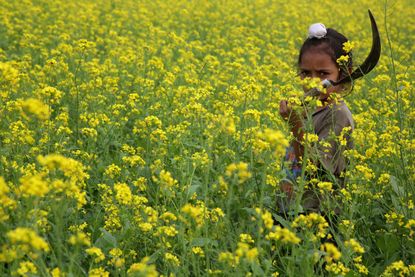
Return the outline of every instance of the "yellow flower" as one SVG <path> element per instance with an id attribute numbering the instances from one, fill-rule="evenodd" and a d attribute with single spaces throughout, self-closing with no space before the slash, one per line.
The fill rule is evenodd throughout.
<path id="1" fill-rule="evenodd" d="M 328 262 L 332 262 L 334 260 L 338 260 L 340 259 L 342 255 L 341 253 L 334 244 L 330 243 L 325 243 L 321 245 L 320 250 L 326 252 L 325 260 Z"/>
<path id="2" fill-rule="evenodd" d="M 210 165 L 211 162 L 208 155 L 204 149 L 203 151 L 194 153 L 192 156 L 192 163 L 194 167 L 200 166 L 201 168 L 205 168 Z"/>
<path id="3" fill-rule="evenodd" d="M 112 257 L 110 261 L 108 261 L 108 264 L 113 265 L 118 268 L 122 267 L 125 263 L 125 259 L 123 258 L 122 257 L 123 253 L 121 249 L 117 248 L 114 248 L 110 250 L 109 253 Z"/>
<path id="4" fill-rule="evenodd" d="M 10 241 L 11 243 L 31 246 L 35 250 L 48 252 L 49 251 L 49 247 L 45 240 L 37 235 L 33 230 L 29 228 L 19 227 L 15 229 L 6 233 L 6 235 Z"/>
<path id="5" fill-rule="evenodd" d="M 236 131 L 236 127 L 235 122 L 233 117 L 229 115 L 222 115 L 219 121 L 221 124 L 221 128 L 225 134 L 231 135 L 235 133 Z"/>
<path id="6" fill-rule="evenodd" d="M 63 92 L 53 87 L 47 86 L 37 91 L 39 95 L 43 96 L 48 101 L 52 104 L 55 104 L 59 102 L 62 97 Z"/>
<path id="7" fill-rule="evenodd" d="M 105 260 L 105 256 L 100 248 L 96 247 L 92 247 L 85 250 L 85 252 L 89 255 L 95 257 L 94 260 L 95 263 L 97 263 L 101 261 Z"/>
<path id="8" fill-rule="evenodd" d="M 37 99 L 33 98 L 29 98 L 25 100 L 21 103 L 23 110 L 23 111 L 27 112 L 27 113 L 35 115 L 39 120 L 48 120 L 51 112 L 49 106 L 45 104 L 41 101 Z"/>
<path id="9" fill-rule="evenodd" d="M 266 234 L 266 239 L 271 240 L 275 240 L 280 241 L 284 243 L 289 243 L 296 244 L 300 243 L 301 239 L 297 237 L 297 235 L 288 229 L 286 228 L 281 228 L 280 226 L 276 226 L 276 227 L 275 231 L 271 232 L 267 235 Z"/>
<path id="10" fill-rule="evenodd" d="M 304 139 L 306 143 L 311 144 L 313 143 L 318 142 L 319 138 L 317 134 L 311 133 L 305 133 L 305 135 Z"/>
<path id="11" fill-rule="evenodd" d="M 349 58 L 349 56 L 347 55 L 343 55 L 341 56 L 335 61 L 339 64 L 343 64 L 348 62 Z"/>
<path id="12" fill-rule="evenodd" d="M 172 221 L 176 221 L 177 219 L 177 218 L 173 213 L 169 212 L 166 212 L 161 215 L 160 214 L 160 219 L 161 219 L 167 223 L 171 222 Z"/>
<path id="13" fill-rule="evenodd" d="M 28 274 L 35 274 L 37 273 L 37 269 L 35 265 L 31 262 L 27 261 L 25 262 L 20 262 L 19 267 L 17 270 L 17 274 L 21 276 L 28 276 Z"/>
<path id="14" fill-rule="evenodd" d="M 239 162 L 241 163 L 233 163 L 227 166 L 225 175 L 229 177 L 233 176 L 235 173 L 238 178 L 238 183 L 241 184 L 251 177 L 251 174 L 248 169 L 248 164 L 243 162 Z"/>
<path id="15" fill-rule="evenodd" d="M 79 231 L 75 234 L 70 236 L 69 241 L 70 244 L 75 245 L 79 245 L 90 246 L 91 242 L 90 241 L 89 235 L 83 232 Z"/>
<path id="16" fill-rule="evenodd" d="M 171 188 L 177 186 L 178 182 L 173 178 L 170 172 L 163 170 L 162 170 L 159 175 L 159 178 L 154 178 L 154 180 L 158 181 L 162 187 L 167 188 Z"/>
<path id="17" fill-rule="evenodd" d="M 173 237 L 177 235 L 178 233 L 178 232 L 174 226 L 161 226 L 157 228 L 157 231 L 156 235 L 164 235 L 168 237 Z"/>
<path id="18" fill-rule="evenodd" d="M 328 224 L 324 217 L 316 213 L 311 213 L 307 215 L 300 215 L 296 218 L 294 220 L 292 224 L 293 229 L 294 228 L 299 228 L 303 229 L 307 231 L 315 231 L 317 236 L 321 238 L 325 237 L 327 232 Z"/>
<path id="19" fill-rule="evenodd" d="M 319 182 L 317 185 L 317 186 L 320 190 L 322 192 L 331 192 L 333 190 L 332 187 L 332 183 L 330 182 Z"/>
<path id="20" fill-rule="evenodd" d="M 251 262 L 253 262 L 257 260 L 259 253 L 258 249 L 255 247 L 253 248 L 248 250 L 245 255 L 247 260 Z"/>
<path id="21" fill-rule="evenodd" d="M 0 62 L 0 87 L 5 87 L 9 85 L 13 86 L 17 86 L 19 82 L 20 78 L 19 77 L 19 72 L 15 67 L 15 65 L 11 62 Z"/>
<path id="22" fill-rule="evenodd" d="M 354 42 L 346 41 L 348 42 L 343 43 L 343 50 L 347 53 L 348 53 L 355 47 L 355 43 Z"/>
<path id="23" fill-rule="evenodd" d="M 232 253 L 228 252 L 221 252 L 218 257 L 219 262 L 222 262 L 228 264 L 229 266 L 236 267 L 239 263 L 240 258 Z"/>
<path id="24" fill-rule="evenodd" d="M 98 268 L 90 269 L 88 273 L 88 276 L 91 277 L 110 277 L 109 272 L 107 272 L 104 268 L 100 267 Z"/>
<path id="25" fill-rule="evenodd" d="M 152 230 L 153 226 L 151 223 L 145 222 L 143 222 L 139 224 L 139 229 L 143 231 L 144 232 L 148 232 Z"/>
<path id="26" fill-rule="evenodd" d="M 358 171 L 363 174 L 363 175 L 366 180 L 370 180 L 374 178 L 374 174 L 372 170 L 373 169 L 371 169 L 364 165 L 356 165 L 356 167 L 357 171 Z"/>
<path id="27" fill-rule="evenodd" d="M 201 226 L 205 221 L 205 220 L 208 216 L 209 215 L 207 210 L 206 207 L 203 206 L 203 204 L 199 205 L 193 205 L 189 203 L 185 205 L 184 205 L 181 210 L 183 213 L 189 215 L 195 221 L 198 226 Z"/>
<path id="28" fill-rule="evenodd" d="M 302 86 L 307 90 L 309 90 L 315 88 L 316 88 L 321 91 L 324 91 L 324 89 L 319 78 L 313 78 L 307 77 L 299 81 Z M 301 100 L 296 97 L 290 99 L 296 103 L 291 103 L 297 105 L 302 105 Z"/>
<path id="29" fill-rule="evenodd" d="M 137 180 L 133 181 L 133 185 L 140 191 L 146 191 L 147 189 L 147 182 L 146 178 L 143 177 L 139 177 Z"/>
<path id="30" fill-rule="evenodd" d="M 51 154 L 46 156 L 38 156 L 37 159 L 40 164 L 45 167 L 52 171 L 57 169 L 62 171 L 66 177 L 70 178 L 73 180 L 79 181 L 81 182 L 89 178 L 89 175 L 85 172 L 85 168 L 82 163 L 71 158 L 65 157 L 59 154 Z"/>
<path id="31" fill-rule="evenodd" d="M 80 131 L 84 136 L 89 137 L 95 140 L 96 141 L 98 134 L 97 130 L 93 128 L 82 128 Z"/>
<path id="32" fill-rule="evenodd" d="M 407 223 L 404 227 L 407 229 L 409 229 L 410 233 L 408 234 L 412 237 L 414 235 L 415 231 L 415 219 L 409 219 Z"/>
<path id="33" fill-rule="evenodd" d="M 130 156 L 126 156 L 121 159 L 126 163 L 132 167 L 139 165 L 140 166 L 144 166 L 146 164 L 144 160 L 138 155 L 134 155 Z"/>
<path id="34" fill-rule="evenodd" d="M 225 214 L 221 208 L 215 208 L 211 210 L 209 214 L 211 221 L 215 223 L 219 221 L 219 219 L 224 217 L 225 215 Z"/>
<path id="35" fill-rule="evenodd" d="M 155 265 L 152 265 L 148 264 L 149 258 L 150 257 L 145 257 L 138 263 L 133 263 L 130 267 L 127 272 L 128 276 L 137 276 L 135 275 L 150 277 L 155 277 L 159 276 L 159 275 L 156 269 Z"/>
<path id="36" fill-rule="evenodd" d="M 239 238 L 241 242 L 250 243 L 254 243 L 254 241 L 251 236 L 252 235 L 247 234 L 243 234 L 245 233 L 241 234 L 240 233 Z"/>
<path id="37" fill-rule="evenodd" d="M 105 175 L 109 176 L 110 178 L 114 178 L 119 175 L 120 175 L 121 171 L 121 168 L 118 166 L 114 164 L 112 164 L 108 166 L 105 171 L 104 174 Z"/>
<path id="38" fill-rule="evenodd" d="M 35 196 L 42 197 L 46 195 L 49 191 L 50 189 L 48 183 L 44 181 L 41 175 L 36 175 L 32 176 L 25 176 L 19 179 L 21 184 L 19 187 L 19 191 L 24 197 Z"/>
<path id="39" fill-rule="evenodd" d="M 65 274 L 61 272 L 61 270 L 57 267 L 53 269 L 53 271 L 52 269 L 50 273 L 52 277 L 64 277 L 65 275 Z"/>
<path id="40" fill-rule="evenodd" d="M 355 266 L 358 270 L 358 272 L 364 275 L 368 275 L 369 271 L 368 271 L 367 267 L 359 263 L 355 263 Z"/>
<path id="41" fill-rule="evenodd" d="M 10 190 L 8 186 L 2 177 L 0 175 L 0 222 L 5 221 L 9 219 L 9 213 L 16 205 L 16 201 L 9 197 L 8 194 Z"/>
<path id="42" fill-rule="evenodd" d="M 261 112 L 255 109 L 247 109 L 243 114 L 244 117 L 247 118 L 252 118 L 255 123 L 259 125 L 260 124 Z"/>
<path id="43" fill-rule="evenodd" d="M 253 144 L 254 152 L 259 153 L 266 150 L 270 150 L 273 151 L 273 155 L 277 158 L 282 156 L 285 152 L 286 147 L 290 144 L 286 136 L 280 131 L 267 128 L 262 131 L 258 131 L 255 136 L 255 141 L 254 139 Z"/>
<path id="44" fill-rule="evenodd" d="M 171 253 L 165 253 L 164 257 L 166 261 L 171 263 L 172 265 L 176 266 L 180 266 L 180 264 L 181 264 L 179 259 L 178 258 L 178 257 Z"/>
<path id="45" fill-rule="evenodd" d="M 345 266 L 342 262 L 338 262 L 336 263 L 330 263 L 325 266 L 325 269 L 330 272 L 334 273 L 334 274 L 343 276 L 347 274 L 350 270 L 350 269 Z"/>
<path id="46" fill-rule="evenodd" d="M 0 176 L 0 196 L 4 196 L 5 195 L 10 191 L 5 181 L 4 182 L 4 178 Z"/>
<path id="47" fill-rule="evenodd" d="M 116 193 L 115 197 L 118 203 L 125 205 L 127 205 L 131 204 L 132 200 L 132 194 L 130 188 L 127 184 L 123 183 L 117 183 L 114 185 L 114 189 Z"/>
<path id="48" fill-rule="evenodd" d="M 205 254 L 202 248 L 200 247 L 192 247 L 192 252 L 196 255 L 201 256 L 199 257 L 204 257 L 205 255 Z"/>
<path id="49" fill-rule="evenodd" d="M 362 254 L 366 252 L 365 251 L 363 247 L 354 239 L 349 239 L 351 240 L 345 241 L 345 246 L 350 248 L 356 253 Z"/>
<path id="50" fill-rule="evenodd" d="M 260 216 L 263 223 L 266 229 L 271 230 L 273 226 L 274 222 L 272 216 L 272 215 L 269 211 L 265 210 L 261 210 L 260 208 L 255 208 L 256 213 Z"/>
<path id="51" fill-rule="evenodd" d="M 396 276 L 411 276 L 410 273 L 412 270 L 414 274 L 415 273 L 410 267 L 406 266 L 404 262 L 401 260 L 394 262 L 388 266 L 382 274 L 381 276 L 383 277 Z"/>
<path id="52" fill-rule="evenodd" d="M 386 214 L 385 213 L 386 223 L 391 224 L 397 223 L 400 227 L 401 226 L 404 224 L 404 215 L 396 213 L 397 212 L 390 212 Z"/>
<path id="53" fill-rule="evenodd" d="M 277 177 L 273 175 L 267 175 L 266 178 L 266 184 L 272 186 L 274 188 L 275 188 L 279 185 L 280 181 L 281 180 Z"/>

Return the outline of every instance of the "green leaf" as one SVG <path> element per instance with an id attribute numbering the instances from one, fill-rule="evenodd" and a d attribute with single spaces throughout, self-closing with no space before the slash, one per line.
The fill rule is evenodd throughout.
<path id="1" fill-rule="evenodd" d="M 209 244 L 213 246 L 217 246 L 218 245 L 216 240 L 213 240 L 209 238 L 196 238 L 192 240 L 191 245 L 192 247 L 197 246 L 201 247 L 204 246 L 209 245 Z"/>
<path id="2" fill-rule="evenodd" d="M 390 183 L 393 190 L 396 194 L 396 195 L 400 197 L 404 197 L 405 195 L 404 188 L 399 185 L 395 176 L 390 176 Z"/>
<path id="3" fill-rule="evenodd" d="M 397 254 L 399 249 L 400 249 L 400 244 L 399 239 L 396 235 L 389 233 L 378 233 L 376 237 L 376 244 L 379 248 L 384 254 L 387 259 Z"/>
<path id="4" fill-rule="evenodd" d="M 276 221 L 284 227 L 287 228 L 290 226 L 290 222 L 286 220 L 281 216 L 275 213 L 273 213 L 273 216 Z"/>
<path id="5" fill-rule="evenodd" d="M 258 263 L 254 262 L 252 264 L 251 262 L 251 267 L 254 274 L 254 276 L 265 276 L 265 274 L 261 267 L 260 267 Z"/>
<path id="6" fill-rule="evenodd" d="M 152 264 L 153 262 L 154 264 L 160 255 L 164 250 L 160 249 L 159 249 L 150 256 L 149 259 L 148 263 Z"/>
<path id="7" fill-rule="evenodd" d="M 100 238 L 98 238 L 94 244 L 95 246 L 100 248 L 104 250 L 107 250 L 111 248 L 115 248 L 117 246 L 117 242 L 115 237 L 110 233 L 103 228 L 100 228 L 102 234 Z"/>
<path id="8" fill-rule="evenodd" d="M 199 184 L 192 184 L 188 189 L 188 195 L 191 195 L 195 193 L 199 190 L 200 186 L 200 182 Z"/>

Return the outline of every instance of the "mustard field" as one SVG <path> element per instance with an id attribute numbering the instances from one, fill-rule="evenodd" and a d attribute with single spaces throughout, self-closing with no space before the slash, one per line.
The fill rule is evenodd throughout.
<path id="1" fill-rule="evenodd" d="M 383 276 L 415 276 L 415 66 L 415 2 L 410 0 L 382 1 L 280 1 L 262 0 L 192 1 L 100 0 L 92 1 L 0 0 L 0 276 Z M 354 68 L 361 64 L 369 53 L 373 41 L 367 9 L 372 11 L 378 25 L 382 44 L 381 60 L 371 73 L 354 82 L 352 91 L 343 96 L 352 113 L 356 126 L 352 134 L 355 147 L 345 152 L 349 161 L 344 186 L 338 187 L 317 177 L 301 180 L 304 187 L 318 191 L 324 199 L 321 213 L 303 213 L 300 200 L 292 212 L 282 217 L 276 199 L 282 194 L 279 183 L 285 176 L 282 162 L 292 135 L 285 120 L 279 114 L 279 100 L 291 99 L 293 104 L 304 94 L 297 70 L 298 54 L 310 24 L 320 22 L 345 34 L 353 45 Z M 317 169 L 311 158 L 303 161 L 303 174 L 313 174 Z M 305 142 L 305 148 L 319 140 L 310 133 Z M 341 203 L 341 214 L 335 217 L 333 203 Z"/>

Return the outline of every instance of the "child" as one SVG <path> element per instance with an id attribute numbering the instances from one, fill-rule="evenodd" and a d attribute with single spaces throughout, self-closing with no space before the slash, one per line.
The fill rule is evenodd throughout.
<path id="1" fill-rule="evenodd" d="M 350 110 L 344 102 L 330 97 L 334 93 L 340 93 L 347 88 L 343 85 L 329 87 L 325 92 L 317 91 L 317 96 L 323 105 L 315 109 L 311 114 L 312 125 L 315 133 L 318 137 L 317 149 L 315 157 L 309 157 L 315 160 L 315 164 L 319 169 L 319 181 L 332 181 L 334 189 L 342 185 L 344 172 L 347 165 L 347 160 L 344 155 L 344 150 L 353 147 L 350 137 L 354 124 Z M 322 81 L 326 79 L 336 81 L 350 74 L 352 69 L 352 59 L 351 52 L 344 51 L 344 44 L 348 39 L 333 29 L 327 28 L 321 23 L 317 23 L 310 26 L 309 35 L 301 47 L 298 59 L 299 74 L 301 78 L 318 78 Z M 286 212 L 293 200 L 298 187 L 296 180 L 301 174 L 302 168 L 301 162 L 304 154 L 304 137 L 305 117 L 293 111 L 289 104 L 286 100 L 281 100 L 279 114 L 289 123 L 294 139 L 287 150 L 286 162 L 290 163 L 287 178 L 281 182 L 281 189 L 286 195 L 288 201 L 280 201 L 280 212 Z M 302 195 L 301 204 L 305 212 L 320 212 L 321 200 L 318 189 L 306 189 Z M 346 142 L 340 143 L 332 136 L 333 132 L 336 136 L 344 135 Z M 344 61 L 340 66 L 338 62 L 340 58 Z"/>

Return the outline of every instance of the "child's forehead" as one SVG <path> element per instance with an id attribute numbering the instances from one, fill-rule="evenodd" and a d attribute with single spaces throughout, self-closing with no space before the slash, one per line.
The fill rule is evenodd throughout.
<path id="1" fill-rule="evenodd" d="M 320 54 L 322 53 L 327 55 L 333 59 L 334 59 L 335 55 L 334 51 L 331 47 L 328 42 L 321 42 L 317 44 L 310 44 L 303 48 L 300 53 L 300 61 L 302 60 L 305 55 L 313 55 L 318 53 Z"/>
<path id="2" fill-rule="evenodd" d="M 321 52 L 325 53 L 330 56 L 331 55 L 334 53 L 333 49 L 330 47 L 329 43 L 325 42 L 322 42 L 322 43 L 315 45 L 310 45 L 303 53 L 303 55 L 307 53 L 308 52 Z"/>
<path id="3" fill-rule="evenodd" d="M 323 68 L 332 68 L 337 67 L 337 65 L 333 60 L 331 56 L 327 52 L 315 49 L 314 51 L 307 51 L 303 53 L 300 65 L 298 65 L 302 68 L 305 67 L 309 67 L 316 68 L 314 67 Z"/>

